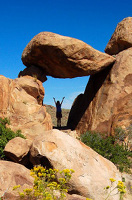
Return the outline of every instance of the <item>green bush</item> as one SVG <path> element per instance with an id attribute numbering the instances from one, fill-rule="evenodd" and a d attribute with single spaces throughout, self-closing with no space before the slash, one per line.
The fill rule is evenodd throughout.
<path id="1" fill-rule="evenodd" d="M 4 153 L 3 152 L 4 149 L 6 144 L 8 143 L 8 141 L 16 137 L 20 137 L 25 138 L 21 133 L 21 131 L 19 130 L 15 132 L 13 132 L 10 128 L 6 127 L 7 123 L 9 126 L 10 122 L 7 118 L 2 119 L 1 117 L 0 119 L 0 159 L 4 159 L 5 157 Z"/>
<path id="2" fill-rule="evenodd" d="M 132 157 L 132 152 L 127 149 L 123 144 L 121 145 L 117 143 L 117 137 L 114 137 L 110 136 L 106 138 L 104 138 L 101 134 L 93 132 L 88 131 L 88 132 L 82 135 L 81 137 L 81 141 L 104 157 L 108 159 L 112 162 L 118 167 L 121 172 L 124 171 L 128 172 L 130 168 L 131 164 L 129 157 Z"/>

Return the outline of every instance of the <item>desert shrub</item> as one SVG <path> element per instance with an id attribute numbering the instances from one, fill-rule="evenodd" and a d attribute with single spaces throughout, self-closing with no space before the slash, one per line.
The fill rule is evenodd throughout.
<path id="1" fill-rule="evenodd" d="M 37 200 L 37 199 L 41 200 L 45 199 L 46 200 L 56 200 L 63 199 L 68 191 L 68 183 L 71 178 L 72 174 L 74 171 L 71 169 L 65 169 L 61 171 L 60 171 L 56 169 L 47 169 L 41 166 L 36 166 L 31 170 L 31 174 L 34 178 L 34 184 L 32 188 L 28 188 L 24 189 L 21 193 L 19 190 L 20 190 L 20 185 L 14 186 L 13 190 L 17 190 L 19 193 L 20 199 L 27 199 L 28 196 L 28 199 Z M 58 181 L 57 179 L 57 175 L 59 176 Z"/>
<path id="2" fill-rule="evenodd" d="M 8 143 L 8 141 L 16 137 L 20 137 L 25 138 L 21 133 L 21 131 L 19 130 L 15 132 L 11 130 L 11 129 L 6 126 L 8 124 L 9 126 L 10 122 L 7 118 L 2 119 L 1 117 L 0 119 L 0 159 L 4 159 L 5 157 L 4 153 L 3 152 L 4 149 L 6 144 Z"/>
<path id="3" fill-rule="evenodd" d="M 117 143 L 117 136 L 115 137 L 110 136 L 106 138 L 104 138 L 101 134 L 93 132 L 88 131 L 88 132 L 82 135 L 81 136 L 81 141 L 104 157 L 108 159 L 114 163 L 119 169 L 122 173 L 124 171 L 128 172 L 130 168 L 131 164 L 129 157 L 132 157 L 132 152 L 127 149 L 123 144 L 121 145 Z"/>

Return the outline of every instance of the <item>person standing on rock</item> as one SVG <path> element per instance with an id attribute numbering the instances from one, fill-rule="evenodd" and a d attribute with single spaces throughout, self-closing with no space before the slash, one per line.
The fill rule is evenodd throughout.
<path id="1" fill-rule="evenodd" d="M 59 102 L 61 101 L 57 101 L 57 103 L 54 97 L 53 97 L 56 107 L 56 113 L 57 123 L 57 127 L 61 127 L 61 123 L 62 113 L 61 107 L 64 99 L 66 97 L 63 97 L 61 103 Z"/>

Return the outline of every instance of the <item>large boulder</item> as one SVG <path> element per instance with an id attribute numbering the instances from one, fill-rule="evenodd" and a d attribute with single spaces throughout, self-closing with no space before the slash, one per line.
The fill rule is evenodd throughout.
<path id="1" fill-rule="evenodd" d="M 37 67 L 42 68 L 44 73 L 47 75 L 59 78 L 72 78 L 76 77 L 87 76 L 91 74 L 93 74 L 103 69 L 108 66 L 115 61 L 114 57 L 108 55 L 104 53 L 97 51 L 87 44 L 77 39 L 59 35 L 54 33 L 48 32 L 41 32 L 32 39 L 28 44 L 24 50 L 22 54 L 22 58 L 23 64 L 29 67 L 33 65 Z"/>
<path id="2" fill-rule="evenodd" d="M 47 130 L 51 130 L 52 128 L 52 124 L 51 117 L 46 111 L 46 109 L 44 105 L 43 107 L 44 89 L 42 85 L 42 82 L 32 77 L 27 76 L 19 78 L 13 80 L 7 78 L 3 76 L 0 76 L 0 117 L 4 118 L 5 117 L 9 118 L 10 120 L 10 128 L 15 131 L 19 129 L 21 130 L 24 135 L 28 138 L 32 139 L 34 136 Z"/>
<path id="3" fill-rule="evenodd" d="M 119 53 L 116 57 L 116 61 L 114 65 L 90 77 L 88 84 L 84 93 L 78 96 L 73 105 L 69 117 L 68 124 L 72 129 L 76 129 L 78 132 L 83 133 L 89 130 L 97 131 L 107 133 L 113 133 L 115 128 L 118 126 L 123 128 L 128 128 L 132 123 L 132 48 L 123 51 Z"/>
<path id="4" fill-rule="evenodd" d="M 4 153 L 6 156 L 8 158 L 13 161 L 17 163 L 20 163 L 24 165 L 28 165 L 29 161 L 29 156 L 28 156 L 30 148 L 32 143 L 29 144 L 30 141 L 26 140 L 28 139 L 19 138 L 21 137 L 17 137 L 9 141 L 6 145 L 4 149 Z"/>
<path id="5" fill-rule="evenodd" d="M 119 52 L 131 47 L 132 47 L 132 17 L 128 17 L 124 19 L 117 25 L 117 26 L 114 32 L 105 49 L 105 52 L 111 55 L 118 54 Z"/>
<path id="6" fill-rule="evenodd" d="M 62 170 L 66 168 L 75 170 L 75 173 L 73 173 L 72 178 L 70 182 L 71 193 L 75 193 L 83 196 L 91 198 L 94 200 L 104 199 L 105 195 L 104 188 L 105 187 L 110 184 L 109 178 L 114 178 L 117 180 L 122 180 L 119 172 L 113 163 L 104 158 L 89 147 L 85 145 L 78 140 L 70 136 L 65 133 L 55 129 L 51 130 L 53 131 L 48 131 L 41 135 L 40 135 L 34 139 L 33 144 L 30 151 L 31 157 L 31 162 L 34 164 L 41 164 L 47 167 L 52 167 L 57 169 Z M 118 200 L 119 198 L 118 194 L 110 197 L 111 200 Z"/>
<path id="7" fill-rule="evenodd" d="M 0 160 L 0 197 L 4 196 L 4 199 L 17 200 L 19 195 L 15 192 L 13 191 L 13 187 L 17 185 L 19 185 L 21 186 L 21 190 L 32 187 L 33 186 L 34 178 L 30 176 L 30 170 L 29 170 L 23 166 L 22 165 L 7 161 L 4 161 Z"/>

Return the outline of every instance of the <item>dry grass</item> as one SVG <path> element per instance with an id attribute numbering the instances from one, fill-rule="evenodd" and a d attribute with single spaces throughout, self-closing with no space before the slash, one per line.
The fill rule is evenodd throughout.
<path id="1" fill-rule="evenodd" d="M 54 106 L 48 105 L 45 104 L 47 112 L 51 115 L 53 126 L 56 126 L 57 125 L 56 114 L 56 108 Z M 61 123 L 62 127 L 67 126 L 67 122 L 70 110 L 68 109 L 62 109 L 62 122 Z"/>

